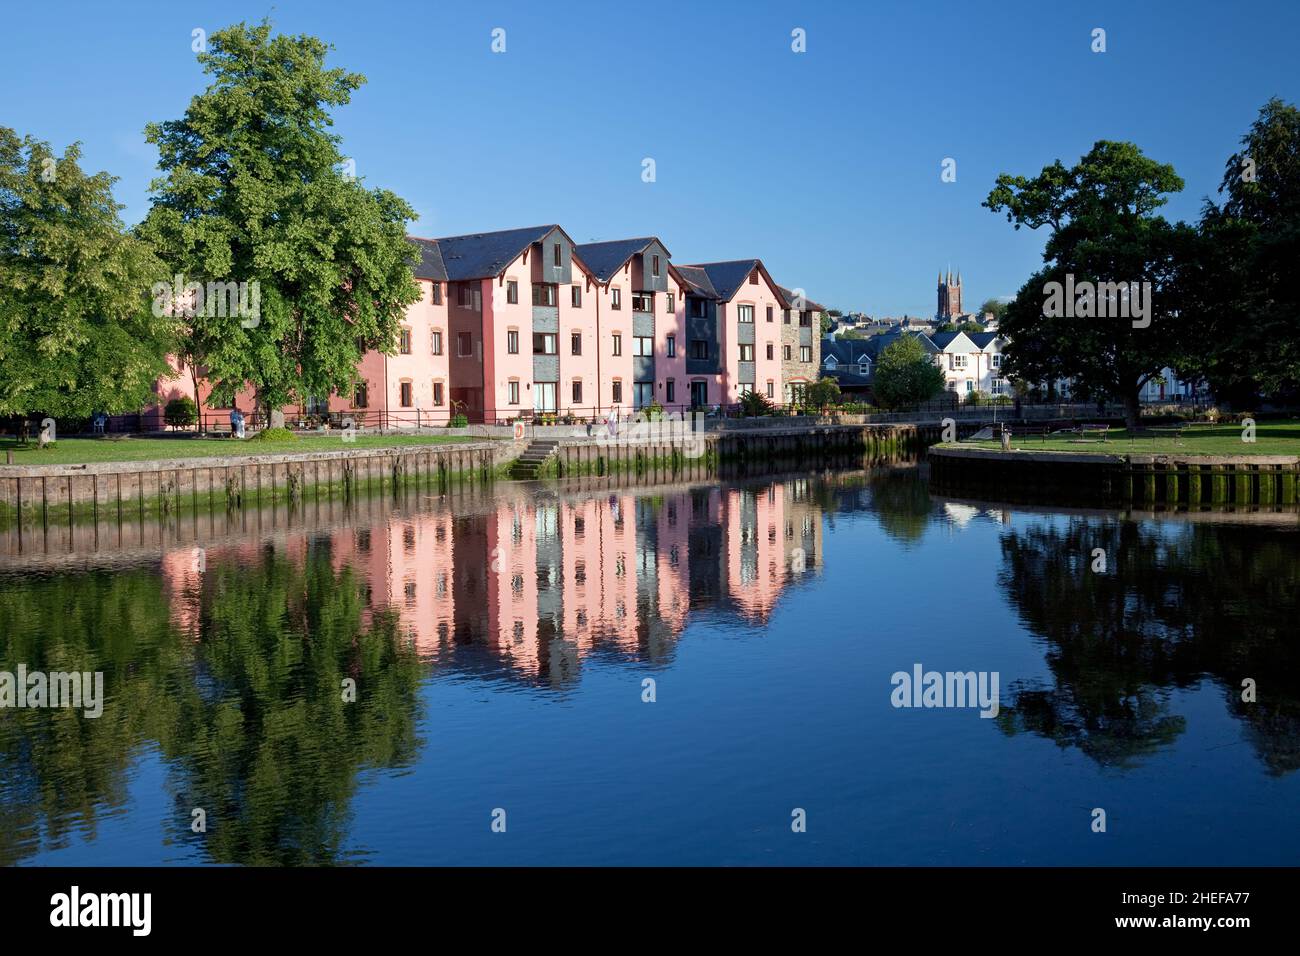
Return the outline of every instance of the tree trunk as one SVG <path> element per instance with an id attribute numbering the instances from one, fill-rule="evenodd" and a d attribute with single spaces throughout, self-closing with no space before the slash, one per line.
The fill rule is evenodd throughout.
<path id="1" fill-rule="evenodd" d="M 204 432 L 203 407 L 199 379 L 197 372 L 197 368 L 195 363 L 190 363 L 191 375 L 195 393 L 195 401 L 197 412 L 197 416 L 198 432 L 201 436 Z"/>
<path id="2" fill-rule="evenodd" d="M 1137 387 L 1133 388 L 1124 395 L 1125 425 L 1127 431 L 1130 436 L 1134 435 L 1140 426 L 1141 409 Z"/>

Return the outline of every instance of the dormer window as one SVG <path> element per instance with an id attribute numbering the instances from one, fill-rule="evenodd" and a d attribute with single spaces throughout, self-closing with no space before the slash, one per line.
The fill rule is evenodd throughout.
<path id="1" fill-rule="evenodd" d="M 656 277 L 660 276 L 660 257 L 657 255 L 652 255 L 652 275 Z"/>
<path id="2" fill-rule="evenodd" d="M 558 269 L 562 264 L 562 245 L 558 242 L 553 245 L 553 265 Z"/>

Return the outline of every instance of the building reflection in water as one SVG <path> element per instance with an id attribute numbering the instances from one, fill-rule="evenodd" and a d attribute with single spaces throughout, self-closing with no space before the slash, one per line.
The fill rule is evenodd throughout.
<path id="1" fill-rule="evenodd" d="M 809 477 L 736 486 L 680 486 L 634 494 L 622 489 L 601 494 L 509 488 L 465 507 L 434 501 L 432 507 L 312 532 L 282 535 L 269 544 L 295 564 L 311 549 L 326 548 L 335 571 L 351 568 L 364 582 L 367 626 L 375 613 L 397 611 L 403 633 L 423 659 L 442 666 L 507 673 L 520 679 L 556 686 L 576 678 L 583 659 L 595 653 L 631 660 L 666 661 L 693 610 L 729 613 L 754 626 L 766 623 L 786 588 L 817 571 L 822 508 L 810 493 Z M 202 576 L 192 549 L 167 552 L 161 564 L 175 624 L 184 632 L 197 632 Z M 250 564 L 267 542 L 244 542 L 207 551 L 204 561 Z"/>

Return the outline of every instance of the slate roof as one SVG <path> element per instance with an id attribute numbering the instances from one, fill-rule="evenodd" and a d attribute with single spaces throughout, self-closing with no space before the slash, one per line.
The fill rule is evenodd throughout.
<path id="1" fill-rule="evenodd" d="M 721 298 L 712 284 L 706 270 L 700 266 L 675 266 L 673 266 L 688 286 L 688 291 L 696 295 L 712 299 Z"/>
<path id="2" fill-rule="evenodd" d="M 658 241 L 655 237 L 635 238 L 588 243 L 576 246 L 575 251 L 582 262 L 600 282 L 608 282 L 631 257 L 642 252 L 652 243 Z"/>
<path id="3" fill-rule="evenodd" d="M 448 278 L 437 240 L 428 239 L 410 238 L 420 255 L 420 260 L 414 268 L 414 274 L 417 278 L 444 281 Z"/>
<path id="4" fill-rule="evenodd" d="M 413 240 L 421 247 L 422 261 L 417 269 L 428 268 L 430 272 L 441 266 L 441 275 L 424 276 L 417 270 L 417 277 L 461 281 L 494 277 L 499 274 L 532 243 L 540 241 L 559 226 L 554 224 L 433 239 Z M 425 251 L 431 244 L 434 248 L 433 252 Z"/>
<path id="5" fill-rule="evenodd" d="M 804 300 L 806 306 L 809 311 L 815 311 L 825 313 L 829 310 L 826 307 L 812 300 L 805 295 Z M 780 291 L 787 301 L 792 303 L 796 298 L 794 291 L 783 286 L 779 286 Z"/>
<path id="6" fill-rule="evenodd" d="M 683 268 L 703 271 L 714 293 L 715 297 L 723 301 L 729 301 L 755 268 L 761 268 L 761 263 L 757 258 L 711 263 L 700 263 L 685 267 L 678 266 L 679 270 Z"/>
<path id="7" fill-rule="evenodd" d="M 983 350 L 987 349 L 992 342 L 1002 336 L 997 332 L 979 332 L 977 333 L 967 333 L 968 338 L 972 340 L 979 349 Z"/>

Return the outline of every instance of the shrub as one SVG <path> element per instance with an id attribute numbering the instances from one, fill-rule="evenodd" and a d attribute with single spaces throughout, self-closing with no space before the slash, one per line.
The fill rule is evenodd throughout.
<path id="1" fill-rule="evenodd" d="M 754 417 L 771 415 L 773 410 L 772 402 L 759 392 L 753 391 L 748 391 L 741 394 L 739 403 L 741 414 L 745 417 Z"/>
<path id="2" fill-rule="evenodd" d="M 829 377 L 823 377 L 807 388 L 805 400 L 808 406 L 820 409 L 839 402 L 841 397 L 840 388 L 836 380 Z"/>
<path id="3" fill-rule="evenodd" d="M 451 418 L 449 427 L 456 428 L 462 428 L 467 427 L 468 423 L 467 416 L 463 413 L 458 413 Z"/>
<path id="4" fill-rule="evenodd" d="M 291 442 L 299 440 L 299 436 L 288 428 L 282 427 L 275 427 L 271 428 L 266 428 L 253 436 L 250 440 L 269 442 Z"/>
<path id="5" fill-rule="evenodd" d="M 187 427 L 193 425 L 197 420 L 197 407 L 195 401 L 187 396 L 181 396 L 167 401 L 164 412 L 164 421 L 166 425 L 174 427 Z"/>

